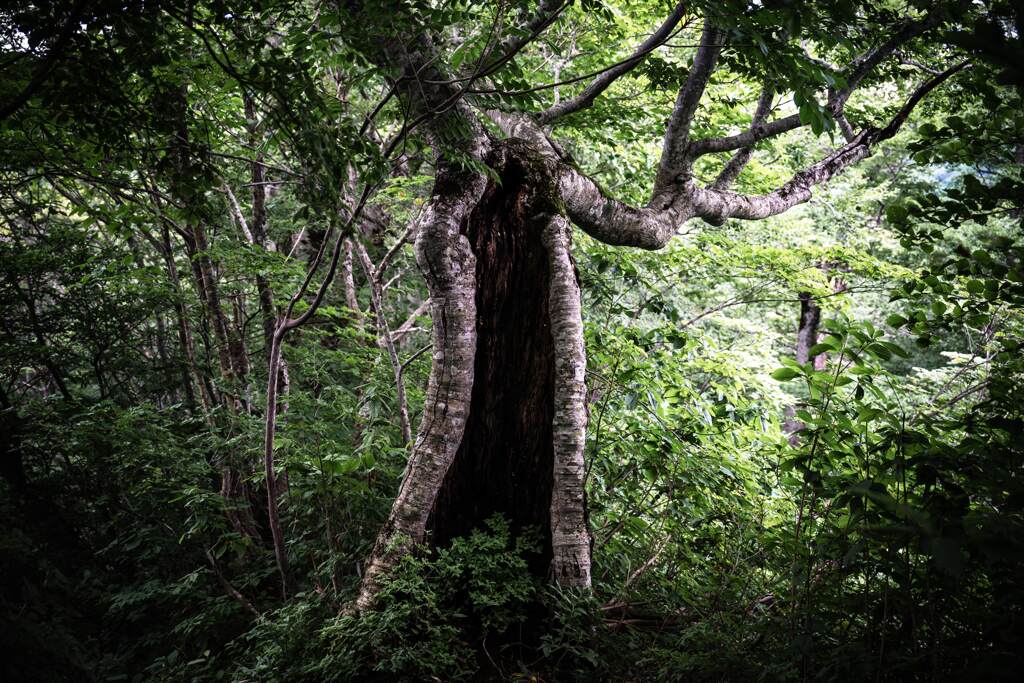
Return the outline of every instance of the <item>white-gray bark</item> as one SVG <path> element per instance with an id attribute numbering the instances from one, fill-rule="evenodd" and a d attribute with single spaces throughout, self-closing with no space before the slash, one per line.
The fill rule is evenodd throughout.
<path id="1" fill-rule="evenodd" d="M 429 513 L 463 437 L 471 399 L 476 345 L 475 258 L 468 240 L 460 232 L 460 226 L 475 206 L 486 185 L 485 176 L 469 173 L 455 173 L 443 167 L 439 172 L 434 195 L 420 216 L 416 232 L 416 258 L 426 280 L 431 299 L 433 347 L 432 364 L 419 430 L 405 474 L 388 519 L 378 538 L 364 575 L 360 592 L 355 604 L 357 611 L 371 608 L 379 588 L 379 581 L 412 546 L 423 541 Z"/>
<path id="2" fill-rule="evenodd" d="M 540 114 L 487 112 L 506 136 L 523 139 L 548 161 L 549 172 L 567 216 L 546 216 L 543 237 L 550 263 L 550 322 L 556 356 L 553 489 L 550 517 L 553 545 L 552 575 L 561 586 L 590 586 L 590 542 L 585 509 L 583 450 L 587 418 L 585 407 L 585 363 L 579 290 L 570 254 L 569 220 L 606 244 L 662 249 L 685 222 L 697 217 L 716 224 L 729 218 L 757 219 L 772 216 L 808 200 L 812 188 L 872 153 L 873 145 L 894 135 L 920 97 L 956 71 L 947 71 L 922 86 L 887 127 L 866 129 L 776 190 L 759 197 L 726 191 L 749 158 L 754 142 L 805 125 L 797 115 L 765 123 L 772 99 L 767 87 L 748 131 L 729 137 L 692 140 L 691 125 L 715 67 L 726 36 L 706 19 L 701 43 L 670 120 L 650 202 L 637 208 L 608 197 L 549 137 L 544 127 L 570 112 L 584 108 L 669 36 L 683 15 L 678 3 L 657 32 L 629 58 L 600 75 L 579 94 Z M 475 257 L 460 228 L 478 202 L 487 183 L 483 174 L 455 171 L 446 159 L 450 150 L 483 164 L 490 142 L 469 100 L 474 82 L 496 68 L 529 41 L 518 38 L 544 29 L 565 4 L 544 1 L 519 34 L 499 43 L 494 59 L 468 78 L 453 78 L 429 33 L 410 24 L 396 33 L 390 24 L 369 31 L 361 48 L 389 79 L 408 116 L 408 123 L 385 149 L 387 155 L 414 129 L 423 129 L 439 159 L 434 193 L 416 227 L 416 255 L 430 292 L 433 323 L 433 362 L 419 430 L 400 490 L 368 564 L 355 608 L 372 607 L 381 579 L 410 548 L 425 539 L 427 520 L 464 435 L 472 392 L 476 346 Z M 926 29 L 918 24 L 904 24 L 885 42 L 848 67 L 850 87 L 830 94 L 829 108 L 838 117 L 853 88 L 900 45 Z M 700 187 L 692 175 L 693 163 L 703 154 L 739 150 L 711 187 Z M 360 3 L 342 2 L 359 13 Z"/>
<path id="3" fill-rule="evenodd" d="M 551 572 L 555 581 L 563 587 L 590 588 L 591 542 L 585 506 L 585 475 L 584 452 L 587 422 L 585 377 L 586 364 L 580 292 L 570 251 L 571 228 L 564 216 L 544 216 L 543 242 L 547 251 L 550 272 L 549 303 L 550 328 L 555 352 L 555 387 L 552 437 L 554 457 L 550 521 L 553 554 Z"/>

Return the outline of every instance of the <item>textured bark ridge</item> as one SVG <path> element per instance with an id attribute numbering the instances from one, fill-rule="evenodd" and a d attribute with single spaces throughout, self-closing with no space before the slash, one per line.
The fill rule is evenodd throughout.
<path id="1" fill-rule="evenodd" d="M 558 185 L 552 162 L 519 139 L 496 144 L 486 162 L 501 176 L 479 192 L 456 183 L 440 182 L 418 231 L 417 256 L 430 288 L 434 326 L 434 361 L 418 435 L 401 488 L 369 564 L 355 609 L 372 607 L 379 580 L 417 542 L 445 545 L 481 526 L 497 513 L 509 520 L 514 532 L 539 531 L 543 548 L 530 569 L 538 576 L 551 575 L 561 586 L 590 586 L 590 539 L 584 505 L 585 365 L 579 285 L 569 250 L 571 229 L 558 199 Z"/>
<path id="2" fill-rule="evenodd" d="M 562 586 L 588 588 L 591 584 L 591 541 L 586 514 L 584 450 L 587 424 L 585 375 L 586 361 L 580 291 L 570 250 L 572 229 L 563 215 L 544 216 L 543 240 L 547 251 L 551 276 L 549 288 L 549 313 L 555 349 L 555 412 L 553 422 L 553 441 L 554 459 L 551 513 L 552 555 L 551 571 L 557 583 Z"/>
<path id="3" fill-rule="evenodd" d="M 556 356 L 550 326 L 549 297 L 551 270 L 543 235 L 545 222 L 534 220 L 537 214 L 547 215 L 553 207 L 551 195 L 544 190 L 551 185 L 545 163 L 518 141 L 500 144 L 490 161 L 501 175 L 500 183 L 490 182 L 468 225 L 468 236 L 476 257 L 477 346 L 472 399 L 465 435 L 433 510 L 430 523 L 434 543 L 443 545 L 479 526 L 497 512 L 510 520 L 515 531 L 531 528 L 541 532 L 544 551 L 534 561 L 533 572 L 546 574 L 551 560 L 550 513 L 554 459 L 552 424 L 555 416 Z"/>
<path id="4" fill-rule="evenodd" d="M 367 567 L 355 606 L 357 610 L 370 609 L 379 589 L 379 582 L 412 546 L 424 540 L 428 515 L 459 447 L 465 429 L 474 377 L 474 356 L 476 348 L 475 257 L 464 232 L 465 222 L 484 188 L 484 178 L 476 174 L 455 172 L 444 167 L 438 174 L 433 196 L 421 215 L 417 231 L 416 256 L 430 291 L 433 326 L 432 366 L 419 430 L 402 483 L 388 519 L 380 533 Z"/>

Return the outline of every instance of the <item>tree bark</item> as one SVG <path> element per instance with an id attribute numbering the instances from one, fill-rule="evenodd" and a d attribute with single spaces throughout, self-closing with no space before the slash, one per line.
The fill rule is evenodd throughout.
<path id="1" fill-rule="evenodd" d="M 214 331 L 221 374 L 230 395 L 220 392 L 223 403 L 233 413 L 248 412 L 249 407 L 240 389 L 248 374 L 248 362 L 239 332 L 233 338 L 232 329 L 220 298 L 212 261 L 207 252 L 209 248 L 203 227 L 195 223 L 187 232 L 186 247 L 193 269 L 196 289 L 205 306 L 210 324 Z M 246 479 L 246 473 L 240 471 L 228 461 L 221 464 L 221 485 L 220 494 L 225 501 L 226 515 L 235 531 L 258 542 L 262 540 L 252 507 L 252 491 Z"/>
<path id="2" fill-rule="evenodd" d="M 467 212 L 457 249 L 426 249 L 425 239 L 437 243 L 432 222 L 426 222 L 416 245 L 430 290 L 434 321 L 434 359 L 420 431 L 398 498 L 369 565 L 357 609 L 371 607 L 380 576 L 415 544 L 428 541 L 443 546 L 481 526 L 496 513 L 509 520 L 513 533 L 539 532 L 542 551 L 530 560 L 532 573 L 552 576 L 561 586 L 590 586 L 590 537 L 585 513 L 583 451 L 585 436 L 585 358 L 579 287 L 569 249 L 569 222 L 561 215 L 551 163 L 517 139 L 497 144 L 487 163 L 498 172 Z M 454 293 L 445 291 L 442 276 L 456 268 L 463 279 Z M 435 221 L 439 205 L 437 192 L 430 209 Z"/>
<path id="3" fill-rule="evenodd" d="M 434 505 L 429 526 L 434 544 L 445 545 L 477 528 L 490 516 L 500 513 L 510 521 L 514 534 L 529 528 L 540 532 L 544 552 L 532 562 L 531 570 L 540 576 L 547 572 L 551 559 L 550 511 L 553 462 L 552 424 L 554 415 L 555 355 L 550 331 L 548 289 L 550 269 L 542 235 L 543 226 L 532 217 L 538 212 L 537 173 L 520 145 L 504 145 L 488 162 L 501 173 L 500 182 L 490 182 L 470 221 L 467 231 L 475 256 L 476 324 L 475 379 L 467 424 L 453 464 Z M 551 209 L 544 203 L 543 214 Z"/>
<path id="4" fill-rule="evenodd" d="M 806 364 L 810 359 L 809 351 L 817 342 L 821 311 L 813 296 L 807 292 L 800 292 L 799 296 L 800 304 L 800 317 L 797 332 L 795 359 L 801 365 Z M 786 408 L 783 430 L 788 436 L 791 445 L 798 446 L 799 442 L 798 432 L 805 426 L 795 416 L 795 409 L 791 406 Z"/>
<path id="5" fill-rule="evenodd" d="M 434 543 L 444 543 L 476 527 L 491 513 L 506 514 L 516 530 L 539 525 L 544 535 L 544 569 L 566 586 L 588 586 L 590 553 L 585 510 L 582 457 L 586 418 L 582 397 L 585 366 L 579 300 L 563 216 L 605 244 L 657 249 L 664 247 L 683 224 L 695 217 L 716 225 L 729 218 L 756 219 L 777 215 L 809 199 L 813 189 L 872 153 L 875 146 L 896 134 L 920 99 L 965 66 L 951 68 L 919 87 L 888 125 L 848 135 L 846 143 L 765 195 L 748 196 L 725 190 L 750 156 L 741 151 L 715 186 L 702 187 L 691 170 L 702 155 L 746 149 L 760 140 L 804 125 L 798 116 L 765 122 L 771 100 L 766 94 L 748 132 L 723 138 L 692 139 L 690 129 L 727 37 L 706 17 L 701 43 L 671 115 L 654 189 L 646 206 L 633 207 L 606 195 L 550 137 L 549 123 L 586 106 L 669 37 L 686 10 L 680 2 L 655 34 L 627 60 L 602 72 L 572 103 L 539 113 L 486 112 L 510 140 L 494 144 L 473 108 L 473 85 L 509 59 L 559 10 L 541 1 L 536 17 L 518 28 L 525 39 L 506 40 L 470 74 L 450 68 L 430 29 L 401 2 L 336 1 L 353 30 L 345 38 L 387 78 L 406 118 L 402 129 L 383 150 L 389 157 L 413 130 L 421 131 L 438 157 L 435 187 L 417 229 L 417 259 L 430 290 L 433 325 L 433 361 L 419 432 L 399 492 L 370 559 L 355 608 L 370 608 L 384 574 L 431 531 Z M 851 65 L 849 87 L 830 95 L 837 116 L 851 89 L 898 46 L 924 29 L 913 24 Z M 487 182 L 482 174 L 469 169 L 485 162 L 502 180 Z"/>
<path id="6" fill-rule="evenodd" d="M 814 370 L 821 371 L 825 369 L 827 358 L 827 353 L 816 354 L 812 359 L 810 352 L 819 339 L 818 330 L 821 320 L 821 309 L 813 296 L 807 292 L 800 292 L 799 297 L 801 306 L 795 353 L 795 360 L 802 365 L 812 361 Z M 798 432 L 803 428 L 803 424 L 795 418 L 795 408 L 787 407 L 785 411 L 785 419 L 783 425 L 783 431 L 789 435 L 789 442 L 794 446 L 799 445 Z M 846 290 L 846 282 L 838 276 L 832 279 L 832 289 L 835 294 L 840 294 Z"/>
<path id="7" fill-rule="evenodd" d="M 355 608 L 362 611 L 371 607 L 379 590 L 380 580 L 414 545 L 423 541 L 430 510 L 462 439 L 473 385 L 473 362 L 476 344 L 476 304 L 474 296 L 476 258 L 463 231 L 465 223 L 485 186 L 485 178 L 480 174 L 460 171 L 443 164 L 438 170 L 433 196 L 421 214 L 416 244 L 416 256 L 431 295 L 433 324 L 433 361 L 418 435 L 401 485 L 388 519 L 380 533 L 366 569 Z"/>
<path id="8" fill-rule="evenodd" d="M 578 588 L 590 588 L 591 540 L 586 512 L 584 452 L 587 422 L 585 377 L 586 361 L 581 304 L 581 295 L 570 251 L 571 227 L 563 216 L 546 217 L 543 238 L 547 250 L 551 275 L 549 290 L 549 312 L 555 352 L 555 413 L 553 421 L 553 440 L 554 460 L 551 510 L 552 560 L 551 568 L 553 577 L 559 585 Z"/>

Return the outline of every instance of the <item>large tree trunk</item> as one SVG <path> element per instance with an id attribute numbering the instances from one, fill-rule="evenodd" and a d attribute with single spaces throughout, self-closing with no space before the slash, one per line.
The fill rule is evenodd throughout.
<path id="1" fill-rule="evenodd" d="M 500 173 L 500 182 L 491 181 L 469 221 L 468 236 L 476 258 L 476 346 L 473 389 L 465 432 L 432 510 L 428 526 L 433 542 L 442 545 L 481 526 L 491 515 L 500 514 L 510 521 L 514 531 L 530 529 L 541 533 L 542 551 L 531 567 L 539 576 L 549 573 L 562 585 L 589 586 L 590 542 L 584 511 L 582 450 L 585 433 L 584 360 L 579 290 L 569 250 L 569 225 L 557 212 L 553 183 L 545 161 L 521 143 L 513 140 L 498 147 L 490 161 Z"/>
<path id="2" fill-rule="evenodd" d="M 585 368 L 579 290 L 569 250 L 569 224 L 562 216 L 549 163 L 518 140 L 498 144 L 488 161 L 501 178 L 489 182 L 461 229 L 471 251 L 460 262 L 473 266 L 472 282 L 466 282 L 473 304 L 462 309 L 473 314 L 473 345 L 462 369 L 440 364 L 436 349 L 447 347 L 451 324 L 435 286 L 430 286 L 434 312 L 435 357 L 420 432 L 397 502 L 371 562 L 379 561 L 382 540 L 395 537 L 390 530 L 412 514 L 425 514 L 422 529 L 406 524 L 409 540 L 444 545 L 482 525 L 487 518 L 499 513 L 509 520 L 514 531 L 539 531 L 544 547 L 531 568 L 537 575 L 550 575 L 563 586 L 590 586 L 590 542 L 583 497 L 583 446 L 585 434 L 584 375 Z M 447 463 L 432 459 L 435 465 L 421 475 L 425 435 L 433 432 L 445 399 L 434 395 L 433 386 L 450 378 L 469 379 L 471 390 L 457 406 L 448 405 L 443 419 L 451 420 L 453 407 L 465 412 L 464 428 L 444 433 L 444 446 L 452 452 Z M 368 607 L 376 590 L 366 583 L 357 607 Z M 417 493 L 415 512 L 410 506 L 412 490 Z M 437 270 L 426 269 L 429 284 Z M 405 505 L 406 518 L 399 511 L 399 503 Z"/>
<path id="3" fill-rule="evenodd" d="M 476 344 L 476 312 L 474 294 L 475 256 L 463 232 L 470 213 L 484 187 L 483 176 L 442 165 L 438 170 L 433 194 L 421 215 L 417 233 L 416 256 L 431 295 L 433 349 L 431 370 L 418 434 L 390 515 L 380 533 L 367 565 L 355 607 L 360 610 L 372 607 L 380 587 L 380 581 L 408 551 L 424 540 L 428 515 L 446 474 L 455 457 L 465 429 L 473 383 L 473 362 Z"/>
<path id="4" fill-rule="evenodd" d="M 550 274 L 540 221 L 532 220 L 535 205 L 522 163 L 502 149 L 492 163 L 501 170 L 501 184 L 491 181 L 469 220 L 468 236 L 476 257 L 475 290 L 477 336 L 472 397 L 465 432 L 432 511 L 429 524 L 435 543 L 443 545 L 479 526 L 487 518 L 499 512 L 519 528 L 532 527 L 541 532 L 546 550 L 535 569 L 545 572 L 551 559 L 549 519 L 553 462 L 552 432 L 554 383 L 554 351 L 550 333 L 548 293 Z"/>

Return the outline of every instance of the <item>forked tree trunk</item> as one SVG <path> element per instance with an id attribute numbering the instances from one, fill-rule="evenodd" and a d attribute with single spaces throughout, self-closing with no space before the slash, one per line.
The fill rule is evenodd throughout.
<path id="1" fill-rule="evenodd" d="M 491 515 L 502 514 L 516 532 L 528 529 L 539 531 L 544 547 L 531 568 L 537 575 L 550 575 L 563 586 L 590 586 L 590 544 L 583 489 L 583 450 L 586 422 L 584 376 L 585 368 L 579 288 L 569 249 L 569 224 L 562 216 L 547 162 L 516 140 L 497 145 L 488 162 L 500 174 L 500 182 L 490 181 L 461 226 L 459 238 L 467 240 L 468 254 L 442 255 L 448 265 L 472 266 L 463 283 L 462 327 L 460 366 L 448 362 L 453 320 L 448 310 L 451 305 L 434 283 L 439 268 L 419 259 L 432 290 L 435 354 L 419 436 L 393 511 L 376 549 L 356 608 L 371 606 L 380 571 L 401 554 L 386 552 L 387 543 L 396 548 L 394 529 L 403 524 L 407 542 L 444 545 L 478 527 Z M 434 388 L 458 379 L 459 401 L 454 404 Z M 441 423 L 448 425 L 442 436 L 446 459 L 437 457 L 439 449 L 430 442 Z M 427 236 L 420 233 L 418 252 Z"/>

